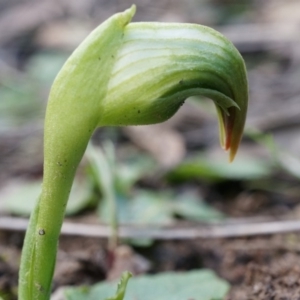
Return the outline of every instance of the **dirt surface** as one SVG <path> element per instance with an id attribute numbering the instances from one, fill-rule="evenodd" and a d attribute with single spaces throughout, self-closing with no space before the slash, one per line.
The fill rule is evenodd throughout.
<path id="1" fill-rule="evenodd" d="M 221 277 L 233 285 L 225 300 L 280 300 L 284 299 L 291 300 L 300 299 L 300 242 L 298 233 L 263 237 L 227 239 L 197 240 L 198 241 L 157 242 L 150 248 L 137 248 L 133 249 L 135 255 L 143 258 L 143 264 L 146 260 L 150 265 L 148 272 L 153 273 L 168 271 L 181 271 L 199 268 L 211 268 Z M 54 291 L 61 286 L 91 284 L 104 280 L 108 273 L 108 254 L 106 250 L 106 241 L 92 238 L 86 238 L 62 237 L 58 254 L 58 261 L 54 281 Z M 16 293 L 18 263 L 20 252 L 20 245 L 23 235 L 18 233 L 1 235 L 0 288 L 4 295 L 10 295 L 4 299 L 18 299 L 12 295 Z M 128 254 L 125 259 L 128 263 Z M 123 266 L 128 269 L 128 265 Z"/>

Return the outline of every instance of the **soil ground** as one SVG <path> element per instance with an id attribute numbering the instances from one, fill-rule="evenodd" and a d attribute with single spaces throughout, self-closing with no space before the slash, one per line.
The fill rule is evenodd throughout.
<path id="1" fill-rule="evenodd" d="M 300 299 L 300 261 L 299 234 L 290 234 L 248 238 L 220 239 L 167 242 L 157 242 L 149 249 L 136 248 L 135 251 L 151 262 L 150 272 L 154 273 L 166 271 L 181 271 L 199 268 L 211 268 L 221 277 L 227 280 L 232 286 L 225 300 L 280 300 L 284 299 L 291 300 Z M 61 237 L 58 255 L 58 262 L 54 280 L 54 289 L 64 286 L 72 285 L 76 286 L 84 284 L 90 285 L 105 279 L 107 267 L 106 241 L 93 238 L 73 237 Z M 6 294 L 5 299 L 18 299 L 12 295 L 16 293 L 18 265 L 23 234 L 19 233 L 1 233 L 0 290 Z"/>

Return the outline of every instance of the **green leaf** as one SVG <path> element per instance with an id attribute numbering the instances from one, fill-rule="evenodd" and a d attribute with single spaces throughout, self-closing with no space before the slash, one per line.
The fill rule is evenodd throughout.
<path id="1" fill-rule="evenodd" d="M 90 143 L 85 154 L 89 163 L 91 172 L 90 172 L 97 187 L 103 194 L 106 197 L 114 193 L 125 195 L 129 195 L 136 182 L 148 174 L 152 174 L 156 167 L 156 164 L 150 156 L 142 155 L 135 155 L 124 162 L 118 162 L 114 155 L 115 149 L 112 143 L 108 141 L 103 143 L 103 150 L 99 147 L 94 146 Z"/>
<path id="2" fill-rule="evenodd" d="M 43 104 L 40 100 L 40 96 L 38 94 L 39 87 L 37 83 L 29 80 L 25 82 L 17 82 L 11 81 L 8 83 L 0 86 L 0 123 L 1 127 L 6 126 L 11 126 L 20 125 L 32 120 L 37 119 L 41 117 L 41 113 L 44 112 L 44 108 Z"/>
<path id="3" fill-rule="evenodd" d="M 128 281 L 132 276 L 129 272 L 125 272 L 124 274 L 123 272 L 120 282 L 118 284 L 116 295 L 112 297 L 107 298 L 106 300 L 123 300 L 125 295 L 127 285 Z"/>
<path id="4" fill-rule="evenodd" d="M 182 181 L 194 179 L 200 179 L 208 181 L 237 180 L 244 180 L 259 179 L 267 176 L 271 174 L 272 170 L 271 164 L 267 161 L 255 158 L 239 156 L 233 163 L 229 164 L 221 160 L 215 159 L 209 159 L 203 155 L 189 159 L 185 161 L 170 172 L 167 176 L 170 180 L 178 181 Z"/>
<path id="5" fill-rule="evenodd" d="M 117 195 L 116 200 L 118 211 L 118 219 L 119 223 L 146 224 L 160 225 L 165 224 L 170 224 L 173 219 L 172 215 L 173 213 L 170 205 L 171 199 L 171 194 L 168 192 L 153 192 L 145 190 L 140 190 L 134 192 L 131 197 L 127 197 L 124 195 Z M 102 201 L 99 208 L 99 215 L 101 220 L 107 222 L 109 221 L 109 205 L 108 201 Z"/>
<path id="6" fill-rule="evenodd" d="M 251 128 L 253 129 L 248 129 L 245 133 L 245 135 L 257 142 L 259 144 L 260 144 L 268 150 L 274 162 L 277 162 L 278 160 L 279 150 L 274 139 L 273 135 L 269 133 L 262 132 L 256 129 L 255 129 Z"/>
<path id="7" fill-rule="evenodd" d="M 203 199 L 199 199 L 199 196 L 188 193 L 185 193 L 177 197 L 176 201 L 174 201 L 173 206 L 173 213 L 186 219 L 195 221 L 210 222 L 223 220 L 225 217 L 221 212 L 206 204 Z"/>
<path id="8" fill-rule="evenodd" d="M 219 220 L 223 218 L 222 214 L 209 206 L 202 201 L 199 196 L 186 194 L 178 196 L 169 190 L 165 191 L 152 191 L 144 189 L 137 189 L 133 190 L 133 184 L 143 175 L 153 168 L 153 164 L 149 164 L 149 160 L 137 160 L 134 165 L 118 164 L 113 158 L 109 159 L 107 151 L 103 152 L 98 148 L 90 144 L 86 153 L 88 159 L 91 167 L 95 182 L 103 194 L 102 200 L 99 204 L 99 216 L 102 222 L 109 223 L 112 217 L 111 210 L 111 201 L 114 201 L 117 209 L 117 218 L 119 223 L 148 224 L 158 225 L 169 224 L 173 221 L 175 215 L 188 219 L 202 221 L 210 221 Z M 147 166 L 146 171 L 143 167 Z"/>
<path id="9" fill-rule="evenodd" d="M 16 182 L 11 182 L 6 185 L 6 187 L 0 190 L 0 196 L 2 200 L 1 209 L 2 212 L 16 214 L 14 215 L 19 215 L 28 217 L 33 209 L 36 203 L 41 190 L 41 181 L 14 181 Z"/>
<path id="10" fill-rule="evenodd" d="M 35 181 L 21 181 L 13 182 L 7 185 L 6 188 L 0 191 L 0 196 L 2 200 L 1 210 L 5 212 L 28 217 L 31 213 L 35 206 L 40 193 L 42 184 L 40 180 Z M 66 211 L 66 215 L 73 215 L 90 206 L 95 203 L 95 199 L 92 193 L 92 186 L 90 182 L 83 178 L 82 180 L 76 179 L 72 187 L 70 195 L 70 200 L 67 205 Z"/>
<path id="11" fill-rule="evenodd" d="M 41 52 L 33 56 L 29 61 L 26 67 L 27 73 L 31 76 L 33 80 L 37 80 L 39 82 L 50 86 L 54 79 L 68 57 L 70 55 L 68 54 L 56 52 L 52 52 Z"/>
<path id="12" fill-rule="evenodd" d="M 154 172 L 157 168 L 157 164 L 150 156 L 144 155 L 135 155 L 135 157 L 127 160 L 122 163 L 118 164 L 116 172 L 116 180 L 115 184 L 118 191 L 127 195 L 133 187 L 140 179 L 144 178 L 148 175 L 155 174 Z"/>
<path id="13" fill-rule="evenodd" d="M 115 149 L 113 147 L 111 143 L 107 142 L 104 147 L 104 152 L 101 148 L 93 146 L 91 142 L 87 148 L 85 155 L 89 163 L 91 174 L 95 183 L 97 187 L 101 192 L 105 201 L 110 203 L 115 201 L 115 190 L 114 186 L 115 174 L 115 162 L 114 153 Z M 109 148 L 112 151 L 109 154 Z M 110 213 L 109 217 L 112 215 Z"/>
<path id="14" fill-rule="evenodd" d="M 93 188 L 92 183 L 87 179 L 89 178 L 77 178 L 75 180 L 71 190 L 70 197 L 70 199 L 67 204 L 66 211 L 66 215 L 73 215 L 77 214 L 83 210 L 91 207 L 95 207 L 98 201 L 98 199 L 93 192 Z"/>
<path id="15" fill-rule="evenodd" d="M 147 275 L 136 277 L 131 279 L 127 287 L 126 294 L 124 300 L 186 300 L 190 299 L 197 300 L 204 300 L 221 299 L 225 296 L 229 289 L 229 284 L 225 281 L 219 278 L 210 270 L 197 270 L 183 273 L 173 273 L 169 272 L 156 275 Z M 103 300 L 112 295 L 116 284 L 103 282 L 90 288 L 68 288 L 65 294 L 67 300 Z"/>

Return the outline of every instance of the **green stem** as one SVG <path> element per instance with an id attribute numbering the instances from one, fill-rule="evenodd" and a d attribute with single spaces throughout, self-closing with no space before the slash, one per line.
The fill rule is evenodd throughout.
<path id="1" fill-rule="evenodd" d="M 42 191 L 36 207 L 31 217 L 23 246 L 19 276 L 19 300 L 49 300 L 51 291 L 51 284 L 55 266 L 57 248 L 59 236 L 69 195 L 76 170 L 91 137 L 101 118 L 101 103 L 99 99 L 105 98 L 114 58 L 122 40 L 124 28 L 131 19 L 135 11 L 134 7 L 122 13 L 115 15 L 93 31 L 87 38 L 85 42 L 79 46 L 65 64 L 56 78 L 51 89 L 46 113 L 44 137 L 44 174 Z M 99 84 L 94 83 L 95 78 Z"/>
<path id="2" fill-rule="evenodd" d="M 42 192 L 37 205 L 31 217 L 29 226 L 25 239 L 21 262 L 19 289 L 19 299 L 32 299 L 32 295 L 36 295 L 36 299 L 49 299 L 51 290 L 51 283 L 55 265 L 58 240 L 64 216 L 65 209 L 76 170 L 89 140 L 90 136 L 79 136 L 82 143 L 80 148 L 70 148 L 70 153 L 62 152 L 53 144 L 53 153 L 55 153 L 55 159 L 44 166 L 44 178 Z"/>

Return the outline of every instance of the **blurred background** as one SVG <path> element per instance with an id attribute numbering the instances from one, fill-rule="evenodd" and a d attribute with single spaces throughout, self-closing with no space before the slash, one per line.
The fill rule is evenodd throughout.
<path id="1" fill-rule="evenodd" d="M 106 199 L 107 191 L 112 190 L 119 207 L 118 218 L 121 223 L 160 225 L 188 222 L 216 222 L 233 218 L 298 219 L 300 215 L 300 81 L 300 2 L 296 0 L 190 0 L 186 1 L 172 0 L 136 0 L 137 12 L 133 21 L 185 22 L 207 25 L 217 29 L 232 41 L 245 59 L 249 78 L 249 111 L 243 140 L 235 162 L 228 165 L 227 154 L 220 150 L 216 115 L 212 100 L 191 98 L 172 119 L 160 125 L 119 128 L 101 128 L 95 132 L 90 152 L 85 157 L 78 173 L 67 214 L 75 222 L 108 222 L 110 215 Z M 39 193 L 43 170 L 43 121 L 50 87 L 57 73 L 68 56 L 93 29 L 113 14 L 130 7 L 133 2 L 126 0 L 86 0 L 82 1 L 64 0 L 0 0 L 0 216 L 28 217 Z M 15 249 L 17 258 L 22 244 L 22 234 L 8 236 L 4 231 L 0 240 L 0 290 L 11 291 L 16 283 L 17 264 L 1 258 Z M 241 273 L 226 273 L 222 264 L 216 266 L 209 260 L 201 265 L 212 267 L 233 284 L 243 282 Z M 153 246 L 149 240 L 134 240 L 133 245 Z M 100 179 L 110 175 L 114 182 L 112 186 L 106 186 Z M 258 257 L 249 255 L 247 262 Z M 214 247 L 208 245 L 202 253 Z M 164 245 L 162 252 L 171 250 Z M 224 256 L 218 253 L 221 263 Z"/>

